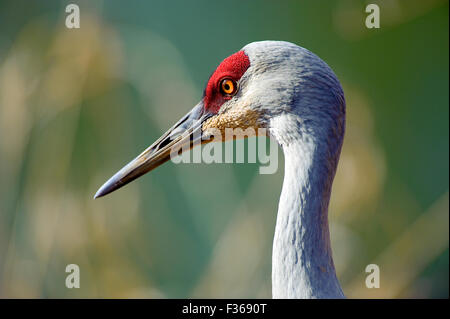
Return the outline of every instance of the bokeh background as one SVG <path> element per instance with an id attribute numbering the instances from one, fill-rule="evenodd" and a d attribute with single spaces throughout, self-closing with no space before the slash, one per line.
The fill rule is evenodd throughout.
<path id="1" fill-rule="evenodd" d="M 331 236 L 337 273 L 348 298 L 448 298 L 449 275 L 449 13 L 448 1 L 369 1 L 381 5 L 381 28 L 369 30 L 364 27 L 366 1 L 140 1 L 0 1 L 0 297 L 62 298 L 125 297 L 147 298 L 228 297 L 270 298 L 271 294 L 271 249 L 279 194 L 283 176 L 283 156 L 280 150 L 280 168 L 275 175 L 259 175 L 258 164 L 179 164 L 169 163 L 115 193 L 95 201 L 91 197 L 103 182 L 151 143 L 201 98 L 204 84 L 219 62 L 251 41 L 272 39 L 292 41 L 315 52 L 333 68 L 343 85 L 347 101 L 347 132 L 330 205 Z M 365 267 L 372 262 L 380 265 L 382 286 L 377 290 L 365 288 Z M 81 29 L 65 28 L 65 6 L 72 2 L 81 6 Z M 81 270 L 81 289 L 65 288 L 66 264 L 77 263 Z"/>

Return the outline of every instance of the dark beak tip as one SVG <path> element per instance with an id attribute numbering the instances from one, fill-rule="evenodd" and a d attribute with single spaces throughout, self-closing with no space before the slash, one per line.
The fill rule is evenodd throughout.
<path id="1" fill-rule="evenodd" d="M 112 192 L 118 188 L 120 188 L 121 187 L 117 187 L 117 180 L 116 175 L 112 177 L 106 182 L 101 186 L 95 194 L 93 198 L 94 199 L 96 199 L 104 196 Z"/>
<path id="2" fill-rule="evenodd" d="M 101 195 L 98 190 L 95 195 L 93 197 L 94 200 L 102 196 Z"/>
<path id="3" fill-rule="evenodd" d="M 103 187 L 101 187 L 95 194 L 93 198 L 94 199 L 100 198 L 101 197 L 105 195 L 106 195 L 106 194 L 103 189 Z"/>

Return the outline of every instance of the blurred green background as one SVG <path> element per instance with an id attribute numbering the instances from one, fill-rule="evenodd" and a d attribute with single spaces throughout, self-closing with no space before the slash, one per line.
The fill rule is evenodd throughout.
<path id="1" fill-rule="evenodd" d="M 231 1 L 0 1 L 0 297 L 65 297 L 128 297 L 165 298 L 208 297 L 271 297 L 271 250 L 278 201 L 283 175 L 282 151 L 276 175 L 258 175 L 258 164 L 167 164 L 117 192 L 96 201 L 91 198 L 102 183 L 157 138 L 199 100 L 208 77 L 220 61 L 248 43 L 259 40 L 287 40 L 314 51 L 332 67 L 343 85 L 347 101 L 347 130 L 329 212 L 333 252 L 339 278 L 347 297 L 416 298 L 448 297 L 449 269 L 449 41 L 448 1 Z M 368 30 L 364 25 L 366 3 L 379 3 L 381 11 L 381 28 Z M 81 6 L 81 29 L 65 28 L 65 6 L 71 2 Z M 380 265 L 381 288 L 365 289 L 365 267 L 372 262 Z M 81 270 L 81 289 L 65 288 L 66 264 L 77 263 Z"/>

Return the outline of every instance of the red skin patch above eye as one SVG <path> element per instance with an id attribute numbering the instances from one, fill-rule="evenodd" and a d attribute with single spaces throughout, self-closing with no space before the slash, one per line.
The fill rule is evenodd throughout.
<path id="1" fill-rule="evenodd" d="M 223 60 L 221 64 L 219 65 L 210 78 L 205 89 L 204 100 L 205 109 L 213 113 L 217 113 L 224 102 L 232 98 L 232 96 L 227 96 L 222 94 L 219 87 L 221 80 L 225 78 L 231 78 L 237 83 L 250 65 L 250 60 L 244 51 L 239 51 Z"/>

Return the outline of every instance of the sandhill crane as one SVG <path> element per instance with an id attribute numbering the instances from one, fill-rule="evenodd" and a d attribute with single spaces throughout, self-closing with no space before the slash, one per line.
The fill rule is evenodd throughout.
<path id="1" fill-rule="evenodd" d="M 171 149 L 187 145 L 191 148 L 196 142 L 205 143 L 209 140 L 207 130 L 242 127 L 266 128 L 269 136 L 277 141 L 283 150 L 285 159 L 285 174 L 278 209 L 272 255 L 272 294 L 274 298 L 343 298 L 344 294 L 337 279 L 331 251 L 328 221 L 328 207 L 332 185 L 342 146 L 345 128 L 345 102 L 343 90 L 337 78 L 329 66 L 313 53 L 292 43 L 279 41 L 252 42 L 221 62 L 207 83 L 202 100 L 187 114 L 146 150 L 113 176 L 99 189 L 94 198 L 103 196 L 121 187 L 165 162 L 170 158 Z"/>

